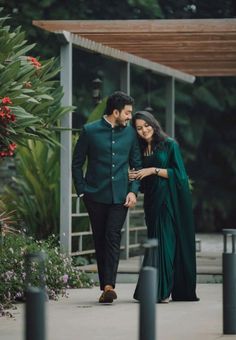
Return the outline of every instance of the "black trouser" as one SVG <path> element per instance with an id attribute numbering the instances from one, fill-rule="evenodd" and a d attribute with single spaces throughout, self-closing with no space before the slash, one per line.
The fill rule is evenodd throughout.
<path id="1" fill-rule="evenodd" d="M 92 228 L 95 247 L 98 270 L 101 291 L 104 290 L 104 285 L 111 285 L 115 287 L 116 278 L 119 260 L 121 237 L 121 230 L 127 214 L 127 208 L 122 204 L 106 204 L 93 201 L 84 195 L 84 202 L 88 212 Z"/>

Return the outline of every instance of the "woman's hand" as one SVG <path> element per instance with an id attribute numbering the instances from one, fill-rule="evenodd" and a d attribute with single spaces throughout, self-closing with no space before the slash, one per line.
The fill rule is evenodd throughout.
<path id="1" fill-rule="evenodd" d="M 128 173 L 128 177 L 130 181 L 131 181 L 135 180 L 137 175 L 138 171 L 137 171 L 133 169 L 131 170 L 129 170 Z"/>
<path id="2" fill-rule="evenodd" d="M 155 168 L 153 167 L 149 168 L 144 168 L 140 170 L 130 170 L 129 173 L 129 180 L 136 180 L 134 179 L 140 180 L 148 176 L 156 174 L 155 173 Z"/>

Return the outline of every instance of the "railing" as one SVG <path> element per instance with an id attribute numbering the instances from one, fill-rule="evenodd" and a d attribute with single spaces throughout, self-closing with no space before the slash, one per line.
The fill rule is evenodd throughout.
<path id="1" fill-rule="evenodd" d="M 71 238 L 72 248 L 71 256 L 78 256 L 93 255 L 95 251 L 93 243 L 92 232 L 87 212 L 82 200 L 79 199 L 76 194 L 72 194 L 72 227 Z M 127 259 L 140 249 L 141 243 L 146 240 L 147 235 L 146 231 L 146 227 L 144 218 L 143 203 L 143 194 L 139 194 L 136 206 L 128 211 L 126 220 L 122 229 L 121 254 L 121 258 Z M 196 238 L 195 242 L 196 246 L 196 251 L 201 253 L 201 239 Z"/>
<path id="2" fill-rule="evenodd" d="M 92 232 L 85 206 L 80 198 L 78 198 L 76 194 L 72 194 L 72 228 L 71 237 L 72 249 L 71 256 L 77 256 L 92 255 L 96 252 L 93 247 Z M 130 257 L 130 252 L 136 250 L 140 247 L 140 243 L 145 239 L 146 235 L 146 228 L 144 220 L 144 214 L 142 206 L 143 204 L 143 195 L 140 194 L 135 208 L 129 209 L 126 220 L 122 229 L 121 257 L 127 259 Z"/>

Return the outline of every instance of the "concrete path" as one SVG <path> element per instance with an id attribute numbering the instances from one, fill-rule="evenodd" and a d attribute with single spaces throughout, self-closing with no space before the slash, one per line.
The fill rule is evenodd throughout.
<path id="1" fill-rule="evenodd" d="M 47 340 L 139 340 L 139 304 L 132 299 L 135 284 L 117 284 L 118 300 L 111 305 L 101 305 L 96 301 L 100 293 L 98 287 L 90 289 L 83 289 L 69 290 L 69 298 L 60 298 L 59 301 L 50 301 L 46 303 L 47 327 Z M 168 304 L 156 304 L 156 321 L 157 335 L 156 340 L 213 340 L 220 339 L 225 340 L 236 339 L 236 335 L 222 335 L 222 284 L 199 284 L 197 288 L 197 293 L 201 300 L 198 302 L 171 302 Z M 0 317 L 0 340 L 24 340 L 24 305 L 20 304 L 13 313 L 14 318 Z"/>
<path id="2" fill-rule="evenodd" d="M 127 261 L 121 260 L 119 268 L 118 283 L 116 289 L 119 298 L 111 305 L 102 305 L 97 302 L 100 293 L 99 288 L 70 290 L 68 298 L 61 298 L 57 301 L 50 301 L 46 303 L 47 338 L 43 340 L 139 340 L 139 304 L 132 299 L 140 263 L 138 256 Z M 221 234 L 216 235 L 198 234 L 197 237 L 201 239 L 201 252 L 197 252 L 197 264 L 198 278 L 197 293 L 200 298 L 200 302 L 171 302 L 167 304 L 156 304 L 156 321 L 157 335 L 155 340 L 214 340 L 218 339 L 227 340 L 236 339 L 236 335 L 223 335 L 222 306 L 222 283 L 213 283 L 222 281 L 222 260 L 223 243 Z M 14 318 L 0 317 L 0 340 L 25 340 L 24 333 L 24 304 L 19 304 L 16 310 L 12 311 Z M 213 280 L 217 275 L 220 277 L 219 281 Z M 206 281 L 207 274 L 211 280 Z M 212 283 L 199 283 L 208 281 Z M 203 276 L 204 280 L 199 279 Z"/>

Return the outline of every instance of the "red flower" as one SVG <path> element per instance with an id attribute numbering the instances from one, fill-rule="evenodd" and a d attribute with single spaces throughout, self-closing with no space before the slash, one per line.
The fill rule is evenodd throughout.
<path id="1" fill-rule="evenodd" d="M 2 106 L 2 110 L 7 114 L 9 114 L 11 110 L 8 106 Z"/>
<path id="2" fill-rule="evenodd" d="M 27 56 L 27 60 L 31 61 L 32 63 L 37 62 L 37 59 L 33 57 L 29 56 L 28 58 Z"/>
<path id="3" fill-rule="evenodd" d="M 14 122 L 15 122 L 16 118 L 17 117 L 13 114 L 11 114 L 11 121 Z"/>
<path id="4" fill-rule="evenodd" d="M 41 63 L 35 58 L 30 56 L 26 58 L 28 59 L 27 60 L 31 62 L 36 69 L 40 69 L 41 67 Z"/>
<path id="5" fill-rule="evenodd" d="M 4 97 L 2 100 L 2 104 L 12 104 L 12 102 L 10 98 L 8 97 Z"/>
<path id="6" fill-rule="evenodd" d="M 8 145 L 0 145 L 0 149 L 3 149 L 0 152 L 0 157 L 5 158 L 3 157 L 13 156 L 14 154 L 14 150 L 16 149 L 16 145 L 15 143 L 11 143 Z"/>
<path id="7" fill-rule="evenodd" d="M 1 124 L 6 127 L 6 124 L 11 122 L 15 122 L 16 118 L 15 114 L 12 113 L 11 109 L 7 106 L 3 106 L 1 107 L 0 105 L 0 116 Z"/>
<path id="8" fill-rule="evenodd" d="M 11 143 L 11 145 L 10 143 L 8 147 L 10 151 L 14 151 L 16 148 L 16 144 L 15 143 Z"/>

